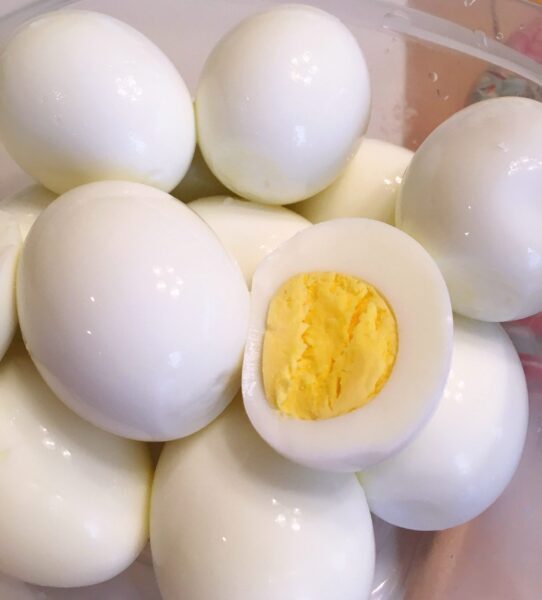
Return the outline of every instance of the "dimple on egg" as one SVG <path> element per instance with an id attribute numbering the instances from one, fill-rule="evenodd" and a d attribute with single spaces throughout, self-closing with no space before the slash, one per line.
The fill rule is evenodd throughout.
<path id="1" fill-rule="evenodd" d="M 312 226 L 285 242 L 259 264 L 253 279 L 250 324 L 243 368 L 243 398 L 248 415 L 258 432 L 274 449 L 302 465 L 329 470 L 354 471 L 382 460 L 404 446 L 430 417 L 443 390 L 448 372 L 451 352 L 452 318 L 450 302 L 444 281 L 433 260 L 417 242 L 397 229 L 383 223 L 366 219 L 339 219 Z"/>
<path id="2" fill-rule="evenodd" d="M 21 258 L 17 286 L 18 307 L 23 338 L 41 374 L 62 401 L 86 419 L 111 432 L 137 439 L 157 441 L 185 436 L 206 425 L 220 413 L 238 390 L 242 355 L 248 320 L 248 291 L 240 271 L 207 225 L 182 203 L 162 191 L 140 184 L 124 182 L 100 182 L 81 186 L 59 197 L 41 214 L 28 235 Z"/>

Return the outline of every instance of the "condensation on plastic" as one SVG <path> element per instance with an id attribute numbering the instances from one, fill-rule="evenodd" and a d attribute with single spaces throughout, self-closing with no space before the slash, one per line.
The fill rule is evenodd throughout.
<path id="1" fill-rule="evenodd" d="M 531 411 L 527 444 L 518 472 L 502 497 L 480 517 L 461 527 L 437 533 L 421 533 L 398 529 L 376 519 L 377 563 L 372 600 L 534 600 L 542 587 L 542 570 L 539 565 L 542 552 L 542 468 L 542 315 L 506 326 L 520 353 L 529 382 Z M 476 6 L 479 13 L 492 12 L 493 25 L 500 9 L 528 6 L 523 0 L 451 0 L 446 2 L 393 0 L 304 0 L 332 12 L 345 21 L 357 37 L 368 60 L 373 86 L 373 112 L 369 135 L 416 148 L 433 127 L 464 105 L 468 95 L 459 91 L 450 73 L 439 73 L 435 66 L 441 58 L 457 58 L 459 67 L 482 76 L 488 68 L 504 70 L 542 86 L 541 65 L 500 43 L 501 31 L 462 27 L 463 17 Z M 268 0 L 142 0 L 0 0 L 0 44 L 17 25 L 36 14 L 66 5 L 102 11 L 127 21 L 154 40 L 176 64 L 192 91 L 207 53 L 223 33 L 243 17 L 278 3 Z M 149 548 L 129 569 L 109 582 L 88 588 L 56 589 L 32 586 L 0 575 L 0 600 L 158 600 L 160 596 L 153 575 Z M 28 181 L 0 146 L 0 197 L 17 190 Z M 435 109 L 431 120 L 422 107 L 428 103 Z M 408 63 L 410 55 L 417 55 L 417 68 L 413 70 Z M 530 14 L 533 20 L 541 11 L 533 5 Z M 407 4 L 425 7 L 426 12 L 410 8 Z"/>

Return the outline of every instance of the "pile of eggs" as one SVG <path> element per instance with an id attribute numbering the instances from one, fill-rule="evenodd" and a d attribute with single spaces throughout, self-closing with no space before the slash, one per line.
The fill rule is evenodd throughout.
<path id="1" fill-rule="evenodd" d="M 521 98 L 492 99 L 463 109 L 435 130 L 415 153 L 379 140 L 365 138 L 372 100 L 366 62 L 354 37 L 338 19 L 316 8 L 289 4 L 246 19 L 219 41 L 203 68 L 194 103 L 170 59 L 138 31 L 104 14 L 69 10 L 44 15 L 18 29 L 0 54 L 0 138 L 14 160 L 39 183 L 0 201 L 0 572 L 33 584 L 64 587 L 90 585 L 112 578 L 132 563 L 150 538 L 155 573 L 163 598 L 192 600 L 306 598 L 313 600 L 359 600 L 370 596 L 375 556 L 371 512 L 396 526 L 435 531 L 468 522 L 492 504 L 511 480 L 523 450 L 528 417 L 527 389 L 519 357 L 499 322 L 525 317 L 542 310 L 542 104 Z M 147 442 L 166 442 L 154 472 Z"/>

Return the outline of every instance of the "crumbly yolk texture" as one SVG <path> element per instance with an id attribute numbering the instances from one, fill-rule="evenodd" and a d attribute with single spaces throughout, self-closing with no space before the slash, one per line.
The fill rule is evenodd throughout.
<path id="1" fill-rule="evenodd" d="M 263 345 L 262 368 L 265 393 L 270 404 L 285 414 L 299 419 L 314 420 L 336 417 L 362 407 L 380 391 L 390 376 L 396 357 L 398 346 L 397 324 L 394 314 L 384 298 L 373 286 L 356 277 L 333 272 L 315 272 L 296 275 L 284 283 L 270 302 Z"/>

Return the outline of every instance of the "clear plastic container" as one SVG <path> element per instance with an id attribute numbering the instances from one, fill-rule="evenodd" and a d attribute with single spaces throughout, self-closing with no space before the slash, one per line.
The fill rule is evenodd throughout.
<path id="1" fill-rule="evenodd" d="M 341 18 L 357 37 L 368 61 L 373 83 L 373 111 L 368 134 L 415 149 L 440 122 L 470 102 L 494 94 L 523 94 L 542 99 L 542 8 L 539 1 L 505 0 L 314 0 L 308 3 L 324 8 Z M 533 600 L 542 594 L 542 570 L 539 565 L 542 554 L 542 417 L 542 314 L 525 321 L 506 325 L 522 356 L 530 387 L 531 415 L 527 446 L 518 472 L 503 496 L 480 517 L 461 527 L 437 533 L 420 533 L 397 529 L 379 521 L 375 522 L 377 541 L 377 568 L 372 599 L 379 600 Z M 123 0 L 2 0 L 0 7 L 0 44 L 18 24 L 39 13 L 69 5 L 105 12 L 130 23 L 157 43 L 178 67 L 192 91 L 209 50 L 223 33 L 244 17 L 277 3 L 261 0 Z M 38 588 L 0 576 L 0 600 L 154 600 L 160 598 L 152 573 L 151 555 L 147 549 L 133 566 L 114 579 L 96 587 L 67 590 Z M 17 190 L 29 181 L 0 146 L 0 198 Z"/>

